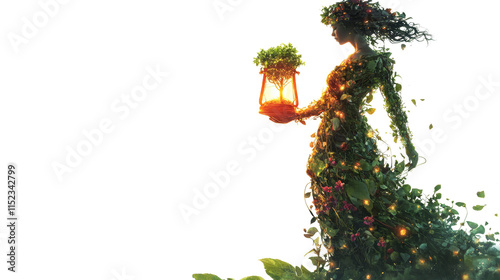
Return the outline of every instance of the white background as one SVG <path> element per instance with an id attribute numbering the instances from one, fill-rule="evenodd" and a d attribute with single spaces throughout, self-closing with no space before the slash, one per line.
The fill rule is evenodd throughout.
<path id="1" fill-rule="evenodd" d="M 276 126 L 258 112 L 261 75 L 252 61 L 259 50 L 290 42 L 299 50 L 306 65 L 300 68 L 297 83 L 301 107 L 320 97 L 328 73 L 352 51 L 351 47 L 338 45 L 331 35 L 331 29 L 320 23 L 320 9 L 331 1 L 247 1 L 243 0 L 173 1 L 60 1 L 43 23 L 44 1 L 0 1 L 0 121 L 1 125 L 0 160 L 6 181 L 7 164 L 12 161 L 18 165 L 18 261 L 16 274 L 7 271 L 6 182 L 1 184 L 0 262 L 0 279 L 149 279 L 191 279 L 192 273 L 213 273 L 223 277 L 266 276 L 260 258 L 279 258 L 294 265 L 309 264 L 303 255 L 313 247 L 302 235 L 302 229 L 309 226 L 310 215 L 303 201 L 303 190 L 309 180 L 305 172 L 311 134 L 316 131 L 320 120 L 308 120 L 306 126 L 294 123 Z M 500 229 L 500 220 L 493 215 L 500 212 L 498 170 L 498 104 L 500 100 L 500 78 L 497 28 L 500 5 L 496 0 L 476 1 L 386 0 L 379 3 L 405 13 L 434 35 L 435 42 L 409 44 L 403 52 L 399 44 L 390 45 L 403 88 L 403 97 L 417 148 L 427 161 L 409 174 L 407 182 L 430 193 L 436 184 L 442 184 L 443 197 L 469 204 L 469 219 L 478 222 L 489 221 L 493 232 Z M 99 129 L 99 122 L 108 119 L 113 127 L 90 151 L 58 178 L 53 165 L 67 165 L 68 153 L 87 141 L 84 132 Z M 148 77 L 147 67 L 169 73 L 154 90 L 149 91 L 126 116 L 111 107 L 118 104 Z M 226 186 L 202 202 L 197 193 L 214 181 L 212 173 L 223 178 L 228 164 L 236 166 L 237 174 L 226 176 Z M 377 110 L 369 122 L 389 144 L 388 120 L 379 95 L 374 100 Z M 181 215 L 180 207 L 192 207 L 197 214 Z M 472 211 L 471 205 L 488 204 L 482 212 Z M 27 22 L 39 24 L 26 36 Z M 476 198 L 476 191 L 486 191 L 486 199 Z M 398 145 L 392 144 L 394 154 L 399 155 Z M 195 210 L 195 199 L 202 205 Z M 417 99 L 417 108 L 410 102 Z"/>

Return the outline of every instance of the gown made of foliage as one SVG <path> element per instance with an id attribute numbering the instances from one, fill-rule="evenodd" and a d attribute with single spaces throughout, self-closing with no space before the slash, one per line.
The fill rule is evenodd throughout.
<path id="1" fill-rule="evenodd" d="M 421 276 L 431 276 L 435 279 L 461 279 L 468 271 L 467 267 L 483 265 L 480 278 L 469 279 L 500 279 L 496 268 L 497 254 L 492 242 L 477 242 L 475 234 L 484 233 L 484 228 L 478 227 L 469 234 L 462 230 L 454 230 L 450 227 L 457 224 L 459 218 L 455 209 L 440 203 L 439 184 L 431 198 L 422 199 L 422 190 L 416 189 L 405 183 L 404 175 L 405 163 L 396 161 L 394 167 L 385 162 L 388 157 L 377 149 L 377 139 L 382 140 L 369 125 L 365 114 L 375 112 L 369 105 L 375 90 L 380 89 L 385 101 L 385 108 L 390 118 L 394 138 L 400 140 L 407 151 L 413 149 L 410 132 L 407 126 L 407 118 L 399 93 L 401 86 L 395 82 L 394 62 L 386 51 L 378 53 L 344 61 L 327 76 L 327 88 L 320 99 L 298 112 L 299 120 L 314 116 L 321 116 L 321 122 L 316 134 L 312 153 L 307 163 L 307 172 L 311 179 L 311 190 L 316 214 L 311 222 L 318 221 L 320 226 L 319 233 L 328 253 L 322 257 L 315 258 L 314 262 L 318 267 L 317 273 L 323 269 L 329 279 L 412 279 Z M 328 273 L 324 270 L 329 263 Z M 479 272 L 470 272 L 475 276 Z"/>

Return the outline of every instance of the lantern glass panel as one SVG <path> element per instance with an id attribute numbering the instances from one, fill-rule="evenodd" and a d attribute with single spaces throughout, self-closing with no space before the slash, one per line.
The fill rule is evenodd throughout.
<path id="1" fill-rule="evenodd" d="M 267 79 L 264 88 L 262 102 L 263 104 L 267 102 L 275 104 L 279 104 L 296 105 L 295 95 L 295 91 L 294 87 L 293 78 L 290 78 L 284 82 L 283 90 L 280 98 L 280 91 L 278 86 L 268 81 Z"/>

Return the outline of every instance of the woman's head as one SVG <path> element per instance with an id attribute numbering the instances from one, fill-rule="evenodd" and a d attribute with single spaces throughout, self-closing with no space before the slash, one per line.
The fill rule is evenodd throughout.
<path id="1" fill-rule="evenodd" d="M 425 40 L 427 41 L 432 39 L 431 35 L 425 31 L 420 31 L 417 25 L 406 20 L 409 20 L 404 13 L 391 13 L 391 9 L 384 9 L 376 2 L 372 3 L 371 0 L 361 1 L 363 0 L 346 0 L 335 4 L 328 7 L 324 7 L 322 11 L 322 22 L 333 27 L 333 36 L 337 32 L 339 35 L 345 31 L 352 34 L 358 34 L 367 38 L 373 46 L 377 41 L 381 41 L 386 39 L 393 43 L 400 42 L 420 41 Z M 340 40 L 339 44 L 344 44 Z"/>
<path id="2" fill-rule="evenodd" d="M 340 45 L 344 45 L 346 43 L 350 41 L 352 41 L 352 34 L 353 34 L 352 30 L 351 30 L 340 24 L 333 24 L 332 27 L 333 30 L 332 35 L 337 41 Z"/>

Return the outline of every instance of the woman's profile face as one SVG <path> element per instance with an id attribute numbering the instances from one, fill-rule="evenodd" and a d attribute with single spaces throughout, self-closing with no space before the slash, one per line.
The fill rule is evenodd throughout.
<path id="1" fill-rule="evenodd" d="M 340 24 L 335 24 L 333 25 L 332 26 L 333 30 L 332 35 L 338 42 L 341 46 L 349 41 L 348 38 L 350 34 L 346 28 Z"/>

